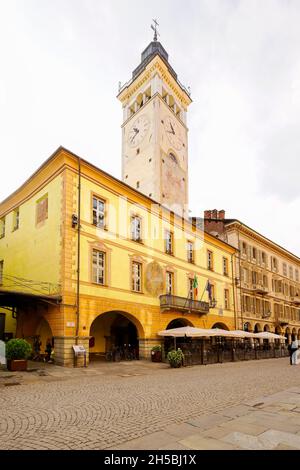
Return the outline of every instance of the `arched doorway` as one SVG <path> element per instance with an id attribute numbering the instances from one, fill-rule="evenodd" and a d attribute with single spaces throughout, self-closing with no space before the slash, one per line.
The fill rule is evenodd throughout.
<path id="1" fill-rule="evenodd" d="M 245 322 L 243 326 L 243 330 L 247 332 L 251 332 L 252 331 L 252 327 L 250 322 Z"/>
<path id="2" fill-rule="evenodd" d="M 269 332 L 270 330 L 270 328 L 268 324 L 267 324 L 265 325 L 264 326 L 264 330 L 262 331 L 266 332 Z"/>
<path id="3" fill-rule="evenodd" d="M 291 334 L 290 329 L 288 326 L 285 331 L 284 335 L 287 339 L 286 344 L 290 344 L 291 342 Z"/>
<path id="4" fill-rule="evenodd" d="M 216 328 L 225 330 L 229 331 L 229 328 L 224 323 L 218 322 L 219 323 L 215 323 L 212 327 L 213 329 Z"/>
<path id="5" fill-rule="evenodd" d="M 292 341 L 296 340 L 297 339 L 297 335 L 296 328 L 293 328 L 292 333 Z"/>
<path id="6" fill-rule="evenodd" d="M 124 360 L 131 359 L 139 359 L 139 339 L 142 334 L 143 330 L 141 325 L 135 317 L 125 312 L 114 312 L 107 312 L 98 316 L 92 323 L 90 329 L 90 335 L 91 337 L 89 347 L 90 359 L 102 359 L 109 356 L 113 359 L 117 357 Z"/>
<path id="7" fill-rule="evenodd" d="M 42 353 L 44 353 L 46 348 L 47 340 L 51 340 L 52 347 L 54 347 L 54 340 L 51 328 L 49 324 L 45 318 L 43 317 L 39 323 L 36 329 L 36 336 L 39 336 L 39 341 L 41 342 L 40 351 Z"/>
<path id="8" fill-rule="evenodd" d="M 254 333 L 258 333 L 262 331 L 261 325 L 258 323 L 256 323 L 254 327 Z"/>
<path id="9" fill-rule="evenodd" d="M 176 345 L 176 349 L 180 348 L 184 350 L 189 346 L 191 342 L 191 338 L 185 337 L 177 337 L 175 341 L 173 337 L 165 337 L 164 342 L 164 350 L 166 355 L 170 350 L 171 350 L 175 349 L 175 345 Z M 188 320 L 184 318 L 176 318 L 169 323 L 166 328 L 167 330 L 177 328 L 181 328 L 186 326 L 190 326 L 193 327 L 194 325 Z"/>
<path id="10" fill-rule="evenodd" d="M 191 322 L 184 318 L 178 318 L 173 320 L 167 325 L 166 329 L 170 329 L 183 327 L 188 326 L 194 326 Z"/>

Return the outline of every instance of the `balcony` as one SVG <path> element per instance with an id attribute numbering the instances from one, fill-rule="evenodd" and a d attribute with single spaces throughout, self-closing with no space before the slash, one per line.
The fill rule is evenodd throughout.
<path id="1" fill-rule="evenodd" d="M 296 305 L 300 305 L 300 297 L 298 296 L 293 296 L 295 297 L 291 297 L 291 302 L 295 304 Z"/>
<path id="2" fill-rule="evenodd" d="M 253 284 L 252 286 L 252 290 L 259 294 L 267 294 L 268 292 L 268 287 L 264 286 L 260 284 Z"/>
<path id="3" fill-rule="evenodd" d="M 276 318 L 276 323 L 280 326 L 285 326 L 289 324 L 289 322 L 286 318 L 279 316 L 277 317 Z"/>
<path id="4" fill-rule="evenodd" d="M 190 313 L 207 314 L 209 311 L 209 305 L 207 302 L 199 301 L 172 295 L 160 295 L 160 304 L 161 312 L 172 310 L 178 310 L 183 312 Z"/>

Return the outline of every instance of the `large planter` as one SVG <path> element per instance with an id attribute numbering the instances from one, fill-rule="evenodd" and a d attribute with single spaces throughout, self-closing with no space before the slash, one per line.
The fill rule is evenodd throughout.
<path id="1" fill-rule="evenodd" d="M 23 371 L 27 370 L 27 360 L 25 359 L 15 360 L 7 360 L 7 366 L 8 370 L 13 371 Z"/>
<path id="2" fill-rule="evenodd" d="M 175 368 L 180 368 L 182 364 L 181 360 L 180 362 L 176 361 L 169 361 L 170 365 L 170 367 Z"/>
<path id="3" fill-rule="evenodd" d="M 151 355 L 152 362 L 162 362 L 162 355 L 161 351 L 153 351 L 152 350 Z"/>

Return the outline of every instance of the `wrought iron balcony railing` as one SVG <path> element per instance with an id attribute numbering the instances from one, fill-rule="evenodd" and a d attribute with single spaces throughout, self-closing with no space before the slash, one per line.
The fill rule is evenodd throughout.
<path id="1" fill-rule="evenodd" d="M 171 295 L 160 295 L 160 307 L 162 312 L 170 310 L 178 310 L 186 312 L 190 312 L 202 314 L 207 314 L 209 311 L 209 303 L 202 301 L 194 300 L 187 298 Z"/>
<path id="2" fill-rule="evenodd" d="M 252 291 L 253 289 L 256 293 L 263 294 L 267 294 L 268 292 L 268 287 L 265 286 L 261 284 L 253 284 L 252 287 Z"/>

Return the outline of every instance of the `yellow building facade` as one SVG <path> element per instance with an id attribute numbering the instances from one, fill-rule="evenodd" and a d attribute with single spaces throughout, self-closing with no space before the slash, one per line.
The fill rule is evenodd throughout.
<path id="1" fill-rule="evenodd" d="M 176 324 L 210 328 L 217 324 L 230 329 L 236 328 L 234 305 L 234 287 L 232 281 L 232 261 L 235 248 L 204 232 L 188 221 L 63 148 L 59 148 L 22 187 L 0 204 L 0 218 L 5 227 L 5 234 L 0 240 L 0 257 L 3 267 L 1 294 L 1 303 L 14 308 L 17 314 L 17 336 L 32 339 L 36 334 L 41 336 L 43 349 L 48 338 L 54 338 L 56 363 L 69 366 L 73 364 L 72 345 L 77 342 L 84 345 L 90 354 L 103 354 L 121 344 L 134 345 L 140 358 L 149 358 L 152 346 L 160 343 L 159 331 Z M 195 274 L 198 282 L 198 296 L 195 300 L 193 287 Z M 209 279 L 214 297 L 209 300 L 206 288 Z M 18 227 L 14 230 L 10 227 L 18 210 Z"/>
<path id="2" fill-rule="evenodd" d="M 162 342 L 157 333 L 167 328 L 186 325 L 210 328 L 216 325 L 228 329 L 236 329 L 234 285 L 232 271 L 235 248 L 211 235 L 207 234 L 188 219 L 188 143 L 187 110 L 191 102 L 190 93 L 179 81 L 163 46 L 155 38 L 143 52 L 139 66 L 133 71 L 131 80 L 120 89 L 118 96 L 123 108 L 122 135 L 122 182 L 69 151 L 61 147 L 19 189 L 0 204 L 0 263 L 1 271 L 0 306 L 11 309 L 17 318 L 17 336 L 27 338 L 33 342 L 35 336 L 40 335 L 43 351 L 47 340 L 53 338 L 56 362 L 63 365 L 72 365 L 74 360 L 72 345 L 84 344 L 90 358 L 100 356 L 118 348 L 130 350 L 134 357 L 148 358 L 152 347 Z"/>

